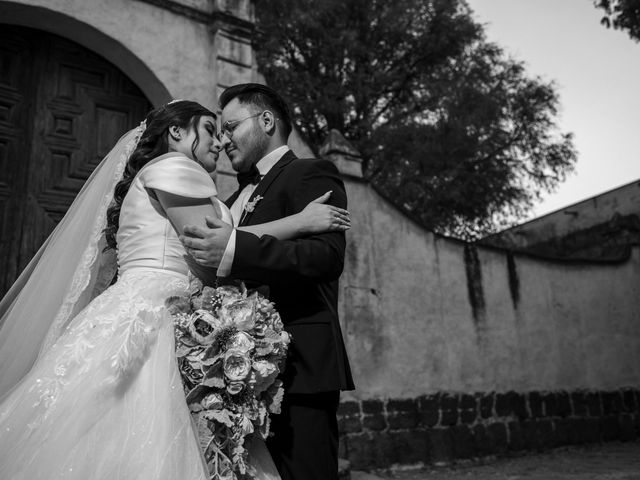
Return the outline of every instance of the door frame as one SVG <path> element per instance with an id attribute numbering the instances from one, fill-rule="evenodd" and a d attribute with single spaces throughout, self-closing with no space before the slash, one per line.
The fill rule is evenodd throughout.
<path id="1" fill-rule="evenodd" d="M 27 27 L 55 34 L 68 39 L 98 54 L 116 66 L 136 84 L 155 108 L 171 100 L 172 96 L 164 85 L 150 68 L 119 41 L 107 35 L 91 25 L 59 12 L 48 8 L 5 1 L 0 1 L 0 24 L 6 24 Z"/>

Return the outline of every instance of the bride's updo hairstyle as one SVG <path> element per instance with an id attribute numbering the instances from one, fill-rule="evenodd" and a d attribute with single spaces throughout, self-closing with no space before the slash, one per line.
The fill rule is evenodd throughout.
<path id="1" fill-rule="evenodd" d="M 168 152 L 168 135 L 170 126 L 176 126 L 185 129 L 195 128 L 196 137 L 191 148 L 195 159 L 195 150 L 199 142 L 197 126 L 201 117 L 206 116 L 217 117 L 214 113 L 196 102 L 183 100 L 177 100 L 169 103 L 151 111 L 145 119 L 146 129 L 142 134 L 135 149 L 128 160 L 121 180 L 116 184 L 112 203 L 107 211 L 107 225 L 105 230 L 107 249 L 116 248 L 116 235 L 119 225 L 119 217 L 122 203 L 136 174 L 148 163 L 155 158 Z"/>

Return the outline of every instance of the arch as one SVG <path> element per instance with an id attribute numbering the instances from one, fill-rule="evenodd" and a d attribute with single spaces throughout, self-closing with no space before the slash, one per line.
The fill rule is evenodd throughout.
<path id="1" fill-rule="evenodd" d="M 150 68 L 119 41 L 109 36 L 90 25 L 67 15 L 48 8 L 23 4 L 14 2 L 0 1 L 0 23 L 29 27 L 55 34 L 73 41 L 100 55 L 115 65 L 135 83 L 155 107 L 159 106 L 171 100 L 171 94 Z"/>

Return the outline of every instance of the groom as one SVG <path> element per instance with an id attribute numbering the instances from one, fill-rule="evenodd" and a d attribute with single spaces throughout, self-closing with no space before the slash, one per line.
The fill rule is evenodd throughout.
<path id="1" fill-rule="evenodd" d="M 336 417 L 340 390 L 352 390 L 354 386 L 337 314 L 338 280 L 343 269 L 345 246 L 344 232 L 323 233 L 284 242 L 270 236 L 258 237 L 250 233 L 232 229 L 215 219 L 208 219 L 208 228 L 186 227 L 183 243 L 203 266 L 217 267 L 218 276 L 236 278 L 270 286 L 270 295 L 292 340 L 283 377 L 285 392 L 281 414 L 273 416 L 272 433 L 267 445 L 283 480 L 337 479 L 338 430 Z M 299 212 L 311 201 L 331 190 L 330 204 L 346 209 L 347 202 L 345 190 L 336 167 L 328 160 L 298 159 L 286 145 L 292 127 L 288 105 L 274 90 L 263 85 L 250 83 L 232 86 L 223 92 L 219 100 L 222 111 L 221 143 L 238 174 L 239 188 L 227 201 L 237 226 L 260 224 Z"/>

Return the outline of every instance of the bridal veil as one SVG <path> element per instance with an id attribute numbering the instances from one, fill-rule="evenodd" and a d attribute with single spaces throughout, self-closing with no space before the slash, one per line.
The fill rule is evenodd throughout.
<path id="1" fill-rule="evenodd" d="M 76 314 L 80 312 L 89 302 L 109 286 L 117 270 L 115 251 L 111 250 L 105 251 L 106 241 L 103 231 L 106 226 L 106 212 L 112 200 L 115 186 L 122 176 L 125 165 L 145 128 L 144 123 L 123 136 L 93 172 L 63 218 L 5 296 L 0 302 L 0 400 L 29 372 L 38 357 L 50 348 Z"/>

